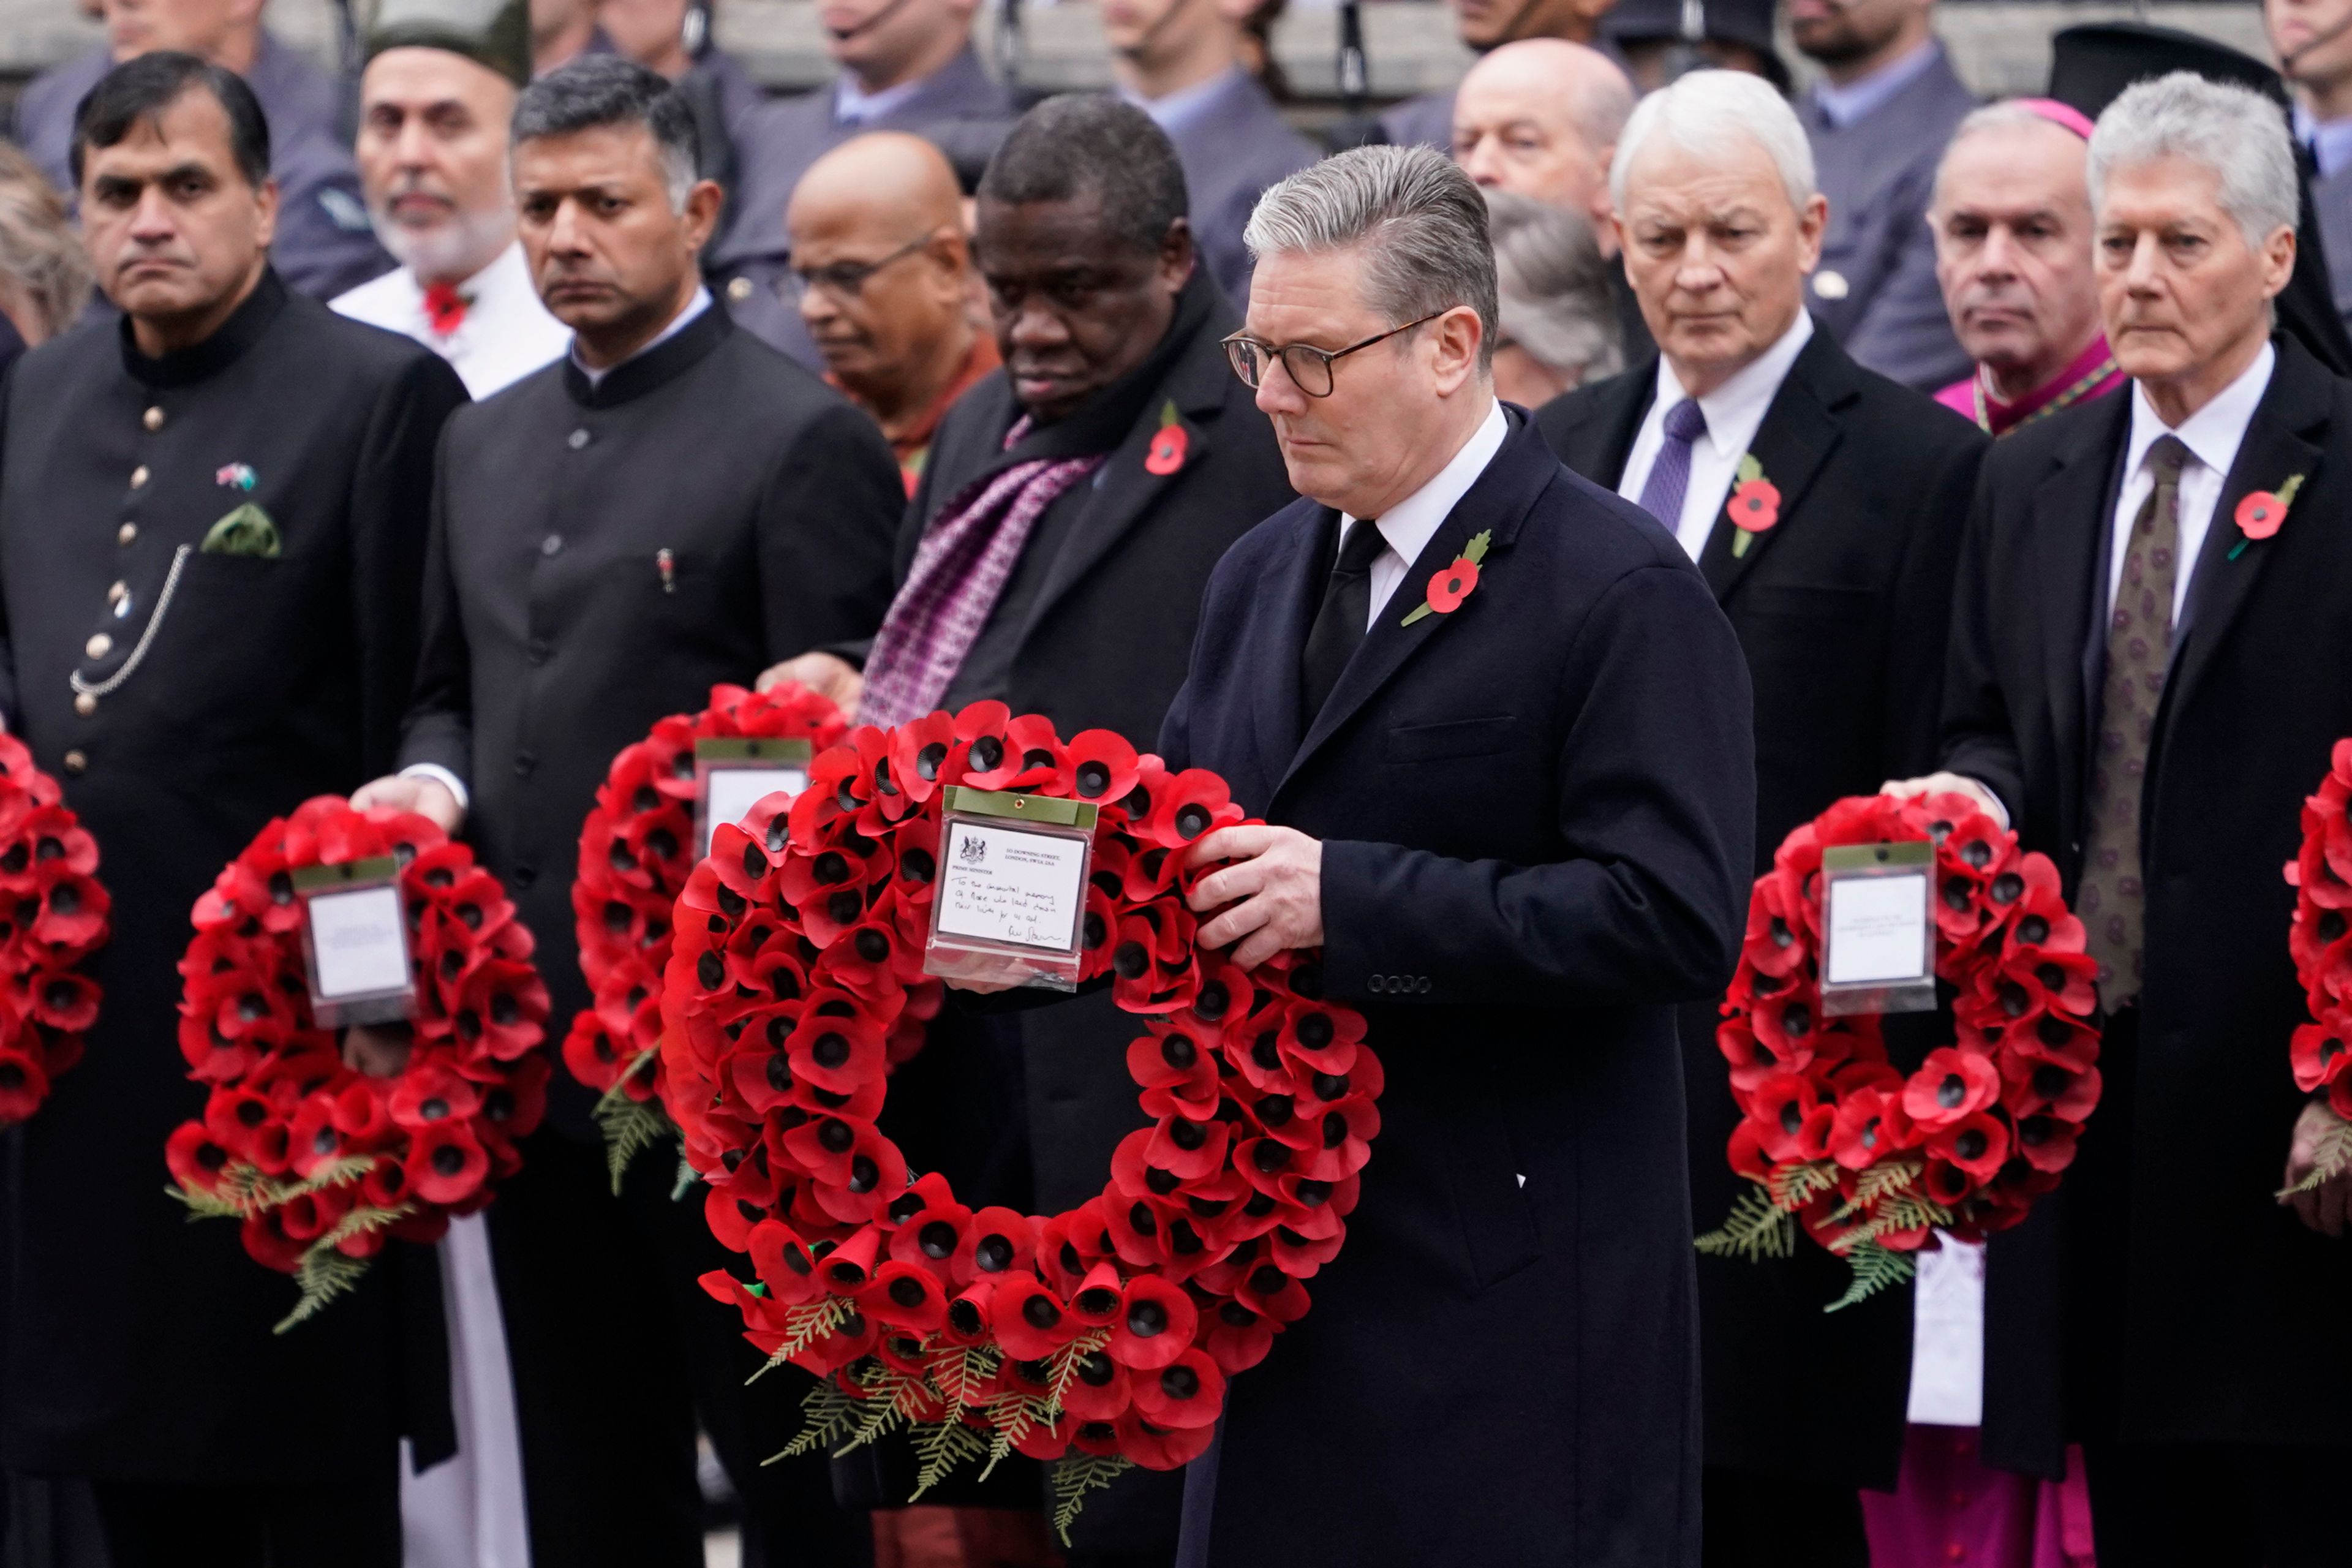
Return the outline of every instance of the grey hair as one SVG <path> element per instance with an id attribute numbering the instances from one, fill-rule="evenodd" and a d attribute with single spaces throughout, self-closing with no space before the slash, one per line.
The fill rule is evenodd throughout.
<path id="1" fill-rule="evenodd" d="M 2094 211 L 2102 204 L 2106 182 L 2115 171 L 2176 155 L 2210 170 L 2218 179 L 2218 203 L 2236 224 L 2249 247 L 2259 247 L 2280 227 L 2295 228 L 2300 210 L 2300 180 L 2284 114 L 2273 101 L 2250 89 L 2209 80 L 2190 72 L 2179 71 L 2127 88 L 2098 118 L 2090 143 L 2088 180 Z"/>
<path id="2" fill-rule="evenodd" d="M 1475 309 L 1481 321 L 1480 368 L 1489 366 L 1499 312 L 1495 257 L 1488 236 L 1486 206 L 1475 184 L 1448 157 L 1427 146 L 1370 145 L 1340 153 L 1290 175 L 1262 195 L 1246 226 L 1244 240 L 1255 260 L 1283 253 L 1316 254 L 1360 247 L 1364 260 L 1364 293 L 1370 308 L 1397 326 L 1462 305 Z"/>
<path id="3" fill-rule="evenodd" d="M 1662 134 L 1675 146 L 1697 157 L 1725 159 L 1742 140 L 1763 149 L 1775 166 L 1793 207 L 1801 211 L 1817 191 L 1814 159 L 1802 126 L 1784 99 L 1763 79 L 1743 72 L 1710 68 L 1689 73 L 1641 100 L 1618 141 L 1610 173 L 1611 201 L 1622 211 L 1626 205 L 1628 174 L 1635 158 L 1653 134 Z"/>
<path id="4" fill-rule="evenodd" d="M 565 136 L 604 127 L 643 125 L 652 136 L 663 168 L 665 186 L 673 209 L 682 213 L 700 167 L 700 142 L 692 110 L 667 79 L 648 68 L 618 55 L 593 54 L 581 57 L 534 80 L 519 94 L 509 136 L 514 148 L 530 140 Z"/>
<path id="5" fill-rule="evenodd" d="M 1955 128 L 1937 163 L 1931 200 L 1940 204 L 1945 171 L 1956 150 L 1965 142 L 1978 135 L 2038 127 L 2055 132 L 2078 142 L 2083 140 L 2076 132 L 2013 99 L 1984 105 L 1970 111 Z"/>
<path id="6" fill-rule="evenodd" d="M 1508 192 L 1486 190 L 1498 279 L 1502 333 L 1545 367 L 1580 381 L 1600 379 L 1622 369 L 1622 356 L 1607 265 L 1599 249 L 1591 224 L 1580 215 Z"/>

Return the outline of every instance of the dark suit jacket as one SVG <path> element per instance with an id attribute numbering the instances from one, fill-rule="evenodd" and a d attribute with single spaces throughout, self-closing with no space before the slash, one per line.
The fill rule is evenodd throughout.
<path id="1" fill-rule="evenodd" d="M 163 1194 L 157 1152 L 173 1129 L 205 1104 L 175 1046 L 179 975 L 194 901 L 266 824 L 319 794 L 346 794 L 390 768 L 415 658 L 433 451 L 445 419 L 466 397 L 456 374 L 425 349 L 293 294 L 271 272 L 208 341 L 156 361 L 135 353 L 121 323 L 87 326 L 31 352 L 10 371 L 0 437 L 0 710 L 100 844 L 114 933 L 89 965 L 105 997 L 84 1058 L 16 1136 L 10 1206 L 0 1221 L 15 1256 L 0 1403 L 0 1465 L 14 1470 L 155 1481 L 272 1483 L 378 1473 L 393 1459 L 401 1368 L 388 1311 L 410 1247 L 394 1243 L 357 1294 L 294 1333 L 269 1332 L 297 1295 L 292 1280 L 255 1265 L 226 1222 L 194 1225 Z M 205 552 L 199 546 L 217 519 L 248 501 L 267 510 L 281 540 L 274 558 Z M 90 713 L 78 711 L 74 678 L 101 691 Z"/>
<path id="2" fill-rule="evenodd" d="M 863 125 L 845 125 L 837 120 L 833 82 L 799 96 L 768 102 L 742 124 L 736 142 L 740 168 L 728 230 L 705 257 L 705 270 L 714 292 L 726 301 L 743 329 L 817 371 L 823 364 L 793 307 L 779 294 L 790 252 L 782 220 L 793 192 L 810 165 L 827 151 L 869 130 L 919 133 L 939 143 L 962 173 L 978 169 L 1014 118 L 1011 101 L 968 47 L 889 111 Z"/>
<path id="3" fill-rule="evenodd" d="M 1319 151 L 1290 127 L 1265 88 L 1255 78 L 1237 68 L 1215 95 L 1171 134 L 1188 185 L 1191 218 L 1204 268 L 1237 306 L 1245 310 L 1253 264 L 1241 236 L 1259 197 L 1269 185 L 1317 161 Z"/>
<path id="4" fill-rule="evenodd" d="M 1332 559 L 1336 513 L 1302 500 L 1249 533 L 1212 577 L 1189 676 L 1160 737 L 1169 764 L 1215 769 L 1248 810 L 1320 838 L 1325 992 L 1363 1011 L 1385 1071 L 1382 1123 L 1342 1253 L 1310 1281 L 1314 1308 L 1231 1385 L 1205 1542 L 1188 1495 L 1186 1560 L 1231 1568 L 1295 1563 L 1496 1563 L 1659 1568 L 1698 1562 L 1696 1344 L 1675 1005 L 1720 993 L 1744 929 L 1754 806 L 1748 689 L 1730 627 L 1673 539 L 1638 510 L 1568 472 L 1517 409 L 1508 439 L 1411 568 L 1311 725 L 1300 721 L 1299 656 Z M 1492 533 L 1477 589 L 1453 613 L 1402 625 L 1432 575 L 1484 530 Z"/>
<path id="5" fill-rule="evenodd" d="M 887 447 L 868 419 L 792 363 L 733 327 L 719 306 L 593 387 L 568 357 L 523 379 L 451 422 L 436 479 L 424 657 L 400 761 L 439 763 L 469 782 L 468 835 L 483 862 L 505 881 L 538 942 L 536 960 L 554 1001 L 549 1027 L 555 1041 L 589 999 L 577 961 L 571 896 L 581 825 L 614 756 L 667 714 L 700 710 L 713 682 L 750 683 L 768 664 L 877 625 L 887 601 L 888 545 L 903 490 Z M 589 1093 L 559 1071 L 550 1089 L 554 1126 L 593 1139 Z M 656 561 L 666 549 L 673 564 L 666 580 Z"/>
<path id="6" fill-rule="evenodd" d="M 1854 364 L 1826 331 L 1816 331 L 1791 366 L 1750 448 L 1782 496 L 1780 521 L 1735 560 L 1732 524 L 1720 515 L 1700 563 L 1738 636 L 1754 684 L 1758 802 L 1754 871 L 1762 874 L 1783 837 L 1842 796 L 1874 793 L 1884 780 L 1927 772 L 1935 758 L 1949 595 L 1963 523 L 1987 437 L 1947 410 Z M 1843 1265 L 1808 1242 L 1790 1264 L 1710 1258 L 1699 1263 L 1706 1452 L 1710 1465 L 1893 1489 L 1899 1469 L 1912 1341 L 1909 1289 L 1831 1317 L 1821 1309 L 1843 1289 Z M 1684 1009 L 1681 1031 L 1688 1093 L 1694 1211 L 1702 1228 L 1719 1223 L 1747 1182 L 1731 1172 L 1725 1147 L 1739 1116 L 1713 1035 L 1719 1016 L 1712 999 Z M 1537 423 L 1568 466 L 1602 486 L 1616 487 L 1657 384 L 1654 359 L 1622 375 L 1559 398 L 1538 413 Z"/>
<path id="7" fill-rule="evenodd" d="M 2352 428 L 2352 384 L 2326 374 L 2293 340 L 2279 337 L 2277 366 L 2226 483 L 2192 577 L 2155 723 L 2142 806 L 2147 976 L 2135 1056 L 2102 1061 L 2108 1084 L 2064 1186 L 1989 1252 L 1986 1450 L 1994 1460 L 2055 1474 L 2063 1433 L 2058 1392 L 2076 1372 L 2060 1352 L 2060 1261 L 2064 1253 L 2107 1247 L 2115 1266 L 2073 1303 L 2121 1363 L 2123 1436 L 2138 1441 L 2340 1444 L 2352 1377 L 2326 1338 L 2352 1294 L 2352 1255 L 2273 1201 L 2301 1096 L 2285 1067 L 2290 1032 L 2307 1016 L 2285 944 L 2294 899 L 2279 870 L 2298 850 L 2300 803 L 2326 771 L 2333 742 L 2352 731 L 2352 666 L 2336 652 L 2352 591 L 2352 475 L 2338 457 Z M 2097 709 L 2113 501 L 2132 405 L 2121 395 L 2036 423 L 2000 442 L 1986 461 L 1960 567 L 1947 693 L 1944 766 L 1987 782 L 2007 805 L 2026 847 L 2052 856 L 2074 897 L 2086 834 L 2086 742 Z M 2298 475 L 2306 480 L 2280 531 L 2231 559 L 2238 500 Z M 2095 1214 L 2068 1203 L 2095 1160 L 2116 1161 L 2124 1198 Z M 2101 1118 L 2126 1102 L 2133 1115 L 2101 1142 Z"/>

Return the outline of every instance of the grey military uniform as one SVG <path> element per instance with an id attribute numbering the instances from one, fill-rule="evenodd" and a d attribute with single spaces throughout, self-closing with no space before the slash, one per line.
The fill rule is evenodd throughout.
<path id="1" fill-rule="evenodd" d="M 1810 96 L 1797 106 L 1815 155 L 1817 181 L 1830 208 L 1820 264 L 1810 281 L 1808 303 L 1815 317 L 1860 364 L 1917 389 L 1931 392 L 1971 373 L 1971 362 L 1954 338 L 1935 275 L 1932 237 L 1926 221 L 1936 170 L 1953 130 L 1978 102 L 1955 75 L 1939 45 L 1930 64 L 1885 102 L 1843 127 L 1833 126 L 1817 100 Z"/>
<path id="2" fill-rule="evenodd" d="M 1192 223 L 1202 264 L 1235 304 L 1245 309 L 1253 265 L 1241 236 L 1258 198 L 1268 186 L 1317 161 L 1319 151 L 1289 126 L 1262 82 L 1237 68 L 1178 125 L 1168 129 L 1186 178 Z"/>
<path id="3" fill-rule="evenodd" d="M 373 237 L 341 119 L 333 80 L 265 31 L 251 68 L 243 74 L 264 111 L 270 131 L 272 174 L 280 188 L 280 216 L 270 260 L 290 287 L 315 299 L 330 300 L 389 270 L 394 264 Z M 58 189 L 73 195 L 69 158 L 76 107 L 115 63 L 103 47 L 44 73 L 27 85 L 16 106 L 15 138 Z"/>
<path id="4" fill-rule="evenodd" d="M 2322 252 L 2326 258 L 2330 293 L 2348 329 L 2352 331 L 2352 164 L 2326 175 L 2309 180 L 2310 197 L 2318 222 Z"/>

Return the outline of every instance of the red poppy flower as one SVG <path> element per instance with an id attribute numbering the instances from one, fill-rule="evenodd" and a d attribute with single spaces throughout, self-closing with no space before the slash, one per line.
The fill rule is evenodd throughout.
<path id="1" fill-rule="evenodd" d="M 1112 803 L 1124 798 L 1134 790 L 1139 775 L 1139 758 L 1133 745 L 1114 731 L 1097 729 L 1082 731 L 1071 739 L 1065 751 L 1066 766 L 1059 785 L 1069 796 L 1081 800 Z"/>
<path id="2" fill-rule="evenodd" d="M 2336 1025 L 2311 1022 L 2298 1026 L 2291 1038 L 2290 1059 L 2295 1085 L 2307 1093 L 2332 1084 L 2344 1076 L 2347 1063 L 2352 1063 L 2352 1050 Z"/>
<path id="3" fill-rule="evenodd" d="M 1901 1100 L 1906 1114 L 1925 1133 L 1937 1134 L 1991 1105 L 1998 1098 L 2000 1087 L 2000 1070 L 1983 1055 L 1953 1047 L 1945 1047 L 1930 1052 L 1919 1070 L 1911 1076 Z"/>
<path id="4" fill-rule="evenodd" d="M 1430 578 L 1425 604 L 1438 615 L 1451 614 L 1475 588 L 1479 580 L 1479 566 L 1466 557 L 1462 556 Z"/>
<path id="5" fill-rule="evenodd" d="M 1178 1360 L 1191 1344 L 1197 1324 L 1197 1310 L 1189 1296 L 1180 1288 L 1149 1274 L 1137 1277 L 1127 1284 L 1123 1309 L 1115 1323 L 1108 1348 L 1113 1359 L 1130 1368 L 1148 1371 L 1164 1367 Z"/>
<path id="6" fill-rule="evenodd" d="M 1024 1360 L 1050 1354 L 1075 1336 L 1077 1327 L 1066 1304 L 1039 1279 L 1015 1273 L 1008 1275 L 1000 1282 L 991 1302 L 991 1316 L 998 1342 L 1009 1357 Z"/>
<path id="7" fill-rule="evenodd" d="M 471 1196 L 489 1173 L 488 1156 L 463 1121 L 452 1119 L 420 1127 L 412 1135 L 406 1164 L 410 1187 L 425 1202 L 443 1205 L 457 1204 Z"/>
<path id="8" fill-rule="evenodd" d="M 2253 540 L 2267 539 L 2277 532 L 2289 509 L 2277 494 L 2267 490 L 2256 490 L 2242 499 L 2233 514 L 2235 523 L 2245 537 Z"/>
<path id="9" fill-rule="evenodd" d="M 1779 489 L 1768 480 L 1759 478 L 1735 485 L 1727 504 L 1727 512 L 1736 527 L 1751 533 L 1767 531 L 1777 523 L 1781 498 Z"/>
<path id="10" fill-rule="evenodd" d="M 1178 471 L 1184 463 L 1188 449 L 1188 434 L 1181 424 L 1171 423 L 1162 426 L 1154 435 L 1144 460 L 1144 467 L 1147 472 L 1156 477 L 1166 477 Z"/>
<path id="11" fill-rule="evenodd" d="M 1979 1110 L 1930 1135 L 1927 1146 L 1932 1154 L 1968 1173 L 1978 1183 L 1989 1182 L 2008 1158 L 2010 1140 L 2007 1127 L 1997 1118 Z"/>
<path id="12" fill-rule="evenodd" d="M 2064 1171 L 2074 1159 L 2078 1129 L 2074 1124 L 2051 1116 L 2032 1115 L 2019 1119 L 2015 1138 L 2017 1152 L 2038 1170 L 2053 1173 Z"/>
<path id="13" fill-rule="evenodd" d="M 1205 1427 L 1214 1423 L 1222 1407 L 1224 1392 L 1224 1374 L 1211 1357 L 1199 1349 L 1189 1349 L 1156 1373 L 1138 1373 L 1133 1381 L 1134 1407 L 1143 1417 L 1162 1427 Z"/>

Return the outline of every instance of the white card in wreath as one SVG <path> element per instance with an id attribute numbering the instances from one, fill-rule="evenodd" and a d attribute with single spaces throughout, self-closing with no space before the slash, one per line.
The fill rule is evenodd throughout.
<path id="1" fill-rule="evenodd" d="M 1082 964 L 1083 921 L 1097 809 L 1092 804 L 1041 796 L 984 792 L 957 785 L 943 796 L 940 844 L 926 971 L 951 982 L 991 987 L 1017 984 L 1074 988 Z"/>
<path id="2" fill-rule="evenodd" d="M 1825 1015 L 1921 1011 L 1934 1005 L 1934 927 L 1929 903 L 1934 847 L 1919 842 L 1837 847 L 1822 852 L 1823 934 L 1821 990 Z"/>
<path id="3" fill-rule="evenodd" d="M 414 990 L 404 901 L 398 883 L 399 863 L 389 856 L 354 863 L 305 868 L 295 874 L 295 887 L 304 899 L 304 947 L 314 1019 L 325 1026 L 388 1022 L 408 1016 Z"/>

